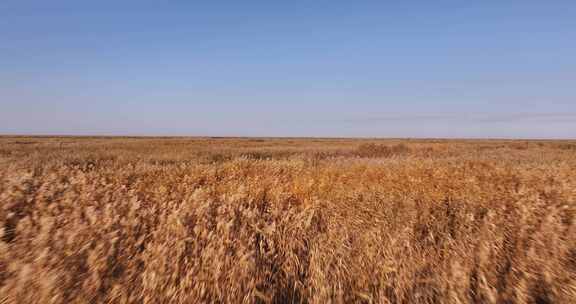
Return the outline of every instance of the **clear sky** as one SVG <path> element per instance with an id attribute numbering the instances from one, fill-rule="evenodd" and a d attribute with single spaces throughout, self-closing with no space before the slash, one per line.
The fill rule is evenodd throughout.
<path id="1" fill-rule="evenodd" d="M 100 1 L 47 1 L 5 0 L 0 2 L 0 134 L 200 135 L 219 136 L 473 137 L 576 138 L 576 1 L 490 1 Z"/>

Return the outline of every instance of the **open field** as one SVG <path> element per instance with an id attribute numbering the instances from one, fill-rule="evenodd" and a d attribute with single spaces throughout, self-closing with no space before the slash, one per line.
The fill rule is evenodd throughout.
<path id="1" fill-rule="evenodd" d="M 576 142 L 564 141 L 289 139 L 184 138 L 10 137 L 0 137 L 0 303 L 576 303 Z"/>

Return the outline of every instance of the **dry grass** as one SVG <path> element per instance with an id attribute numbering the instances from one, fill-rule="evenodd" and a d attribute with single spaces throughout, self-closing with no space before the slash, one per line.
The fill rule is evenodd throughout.
<path id="1" fill-rule="evenodd" d="M 575 142 L 533 141 L 359 140 L 297 139 L 149 138 L 1 137 L 0 148 L 0 303 L 576 303 L 576 148 Z"/>

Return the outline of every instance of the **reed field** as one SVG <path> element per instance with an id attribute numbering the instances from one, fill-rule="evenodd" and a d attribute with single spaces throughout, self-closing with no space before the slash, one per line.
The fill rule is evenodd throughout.
<path id="1" fill-rule="evenodd" d="M 347 139 L 66 137 L 4 137 L 0 137 L 0 303 L 536 303 L 576 303 L 576 141 Z"/>

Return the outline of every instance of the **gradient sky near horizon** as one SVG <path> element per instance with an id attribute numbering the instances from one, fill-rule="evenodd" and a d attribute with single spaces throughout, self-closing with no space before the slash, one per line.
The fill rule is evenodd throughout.
<path id="1" fill-rule="evenodd" d="M 46 1 L 8 0 L 0 2 L 0 134 L 277 136 L 383 137 L 449 137 L 576 138 L 576 1 L 344 1 Z"/>

